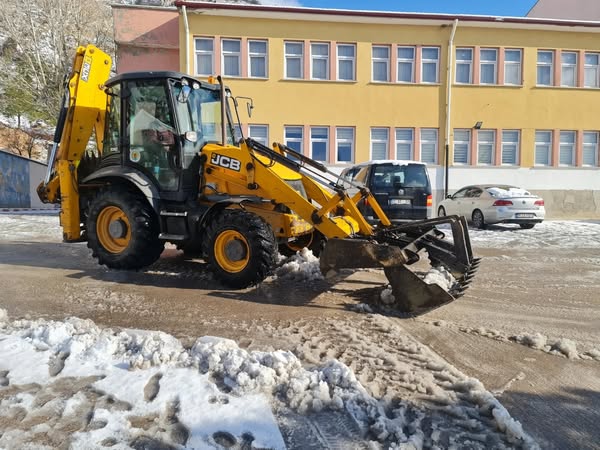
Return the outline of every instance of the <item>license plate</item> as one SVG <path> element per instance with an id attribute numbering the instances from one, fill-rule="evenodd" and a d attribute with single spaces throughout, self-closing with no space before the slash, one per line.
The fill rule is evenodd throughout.
<path id="1" fill-rule="evenodd" d="M 534 218 L 535 216 L 534 214 L 526 213 L 517 213 L 516 216 L 516 218 Z"/>
<path id="2" fill-rule="evenodd" d="M 410 199 L 390 199 L 390 205 L 410 205 L 411 203 Z"/>

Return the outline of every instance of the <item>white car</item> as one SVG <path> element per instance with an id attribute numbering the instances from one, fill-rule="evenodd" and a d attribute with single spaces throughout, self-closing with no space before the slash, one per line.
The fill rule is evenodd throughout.
<path id="1" fill-rule="evenodd" d="M 543 199 L 521 188 L 507 185 L 487 184 L 485 185 L 473 185 L 464 187 L 441 202 L 438 207 L 438 216 L 455 215 L 462 215 L 477 228 L 485 228 L 486 224 L 509 223 L 515 223 L 524 229 L 529 229 L 534 227 L 536 223 L 541 223 L 545 217 L 545 208 Z"/>

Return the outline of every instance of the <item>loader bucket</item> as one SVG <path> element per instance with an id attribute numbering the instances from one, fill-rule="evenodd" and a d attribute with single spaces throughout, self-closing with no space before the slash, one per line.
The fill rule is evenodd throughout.
<path id="1" fill-rule="evenodd" d="M 377 230 L 372 239 L 349 238 L 329 240 L 320 256 L 320 268 L 326 277 L 331 270 L 346 268 L 357 268 L 382 267 L 389 282 L 393 297 L 386 296 L 386 305 L 401 312 L 416 315 L 421 314 L 451 302 L 462 296 L 471 283 L 481 260 L 473 257 L 465 218 L 456 216 L 447 217 L 415 222 L 404 225 Z M 428 257 L 430 264 L 429 270 L 424 272 L 414 272 L 408 267 L 421 259 L 424 253 Z M 444 239 L 444 233 L 435 227 L 441 224 L 449 224 L 452 231 L 452 242 Z M 440 274 L 445 274 L 445 279 L 440 281 Z"/>

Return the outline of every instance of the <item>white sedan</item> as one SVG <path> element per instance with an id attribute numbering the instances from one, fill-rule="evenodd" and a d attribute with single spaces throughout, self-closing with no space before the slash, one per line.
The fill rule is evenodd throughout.
<path id="1" fill-rule="evenodd" d="M 438 216 L 455 215 L 465 216 L 475 228 L 485 228 L 486 224 L 507 223 L 515 223 L 524 229 L 533 228 L 536 223 L 541 223 L 545 217 L 545 208 L 543 199 L 523 189 L 514 186 L 486 184 L 488 185 L 474 185 L 463 187 L 454 194 L 449 196 L 438 205 Z"/>

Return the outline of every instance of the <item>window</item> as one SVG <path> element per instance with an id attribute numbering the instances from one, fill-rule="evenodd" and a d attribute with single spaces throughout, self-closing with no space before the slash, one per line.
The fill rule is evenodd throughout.
<path id="1" fill-rule="evenodd" d="M 575 152 L 576 132 L 574 131 L 560 131 L 559 158 L 559 165 L 564 166 L 570 166 L 574 165 Z"/>
<path id="2" fill-rule="evenodd" d="M 494 163 L 495 145 L 495 131 L 491 130 L 478 130 L 477 135 L 477 153 L 478 155 L 477 160 L 478 164 L 483 165 L 491 165 Z"/>
<path id="3" fill-rule="evenodd" d="M 422 47 L 422 83 L 439 83 L 439 48 L 435 47 Z"/>
<path id="4" fill-rule="evenodd" d="M 550 159 L 552 144 L 552 131 L 536 131 L 535 138 L 535 159 L 534 163 L 538 166 L 550 166 L 551 157 Z"/>
<path id="5" fill-rule="evenodd" d="M 303 127 L 299 126 L 286 126 L 284 130 L 285 136 L 285 145 L 293 149 L 298 153 L 303 154 Z"/>
<path id="6" fill-rule="evenodd" d="M 328 161 L 328 147 L 329 127 L 311 127 L 311 134 L 310 138 L 311 146 L 311 152 L 310 157 L 317 161 Z"/>
<path id="7" fill-rule="evenodd" d="M 354 158 L 354 128 L 350 127 L 337 127 L 336 130 L 336 162 L 352 162 Z"/>
<path id="8" fill-rule="evenodd" d="M 574 87 L 577 85 L 577 53 L 573 52 L 562 52 L 561 57 L 561 86 Z"/>
<path id="9" fill-rule="evenodd" d="M 241 76 L 241 40 L 237 39 L 222 39 L 222 68 L 224 76 Z"/>
<path id="10" fill-rule="evenodd" d="M 197 75 L 213 75 L 214 71 L 214 42 L 213 38 L 195 38 L 195 50 L 196 72 Z"/>
<path id="11" fill-rule="evenodd" d="M 390 82 L 390 48 L 387 46 L 372 46 L 372 77 L 373 81 L 384 82 Z"/>
<path id="12" fill-rule="evenodd" d="M 469 164 L 470 145 L 471 131 L 463 129 L 463 130 L 456 129 L 454 132 L 454 164 Z"/>
<path id="13" fill-rule="evenodd" d="M 504 165 L 516 165 L 518 160 L 518 153 L 520 137 L 520 132 L 517 130 L 505 130 L 502 132 L 502 136 L 501 163 Z"/>
<path id="14" fill-rule="evenodd" d="M 480 84 L 497 84 L 497 61 L 498 53 L 497 49 L 480 49 Z"/>
<path id="15" fill-rule="evenodd" d="M 285 42 L 285 78 L 292 79 L 301 79 L 304 77 L 303 68 L 303 43 L 299 42 Z"/>
<path id="16" fill-rule="evenodd" d="M 248 43 L 249 76 L 253 78 L 267 78 L 267 41 L 261 40 L 249 40 Z"/>
<path id="17" fill-rule="evenodd" d="M 412 83 L 414 82 L 415 62 L 415 47 L 398 47 L 397 52 L 397 82 Z"/>
<path id="18" fill-rule="evenodd" d="M 413 160 L 413 138 L 414 132 L 412 128 L 397 128 L 395 131 L 396 155 L 396 159 L 403 160 Z"/>
<path id="19" fill-rule="evenodd" d="M 338 44 L 337 47 L 338 71 L 338 80 L 349 81 L 355 81 L 355 64 L 356 46 L 353 44 Z"/>
<path id="20" fill-rule="evenodd" d="M 249 125 L 248 130 L 248 136 L 258 142 L 266 146 L 269 146 L 268 133 L 268 125 Z"/>
<path id="21" fill-rule="evenodd" d="M 472 71 L 473 53 L 473 49 L 467 48 L 456 48 L 456 83 L 467 84 L 472 83 Z"/>
<path id="22" fill-rule="evenodd" d="M 437 162 L 438 146 L 438 129 L 430 129 L 422 128 L 420 131 L 420 147 L 421 161 L 427 163 L 435 164 Z"/>
<path id="23" fill-rule="evenodd" d="M 537 60 L 537 85 L 549 86 L 553 85 L 553 67 L 554 51 L 538 51 Z"/>
<path id="24" fill-rule="evenodd" d="M 583 166 L 598 166 L 598 148 L 599 132 L 583 132 L 583 149 L 582 162 Z"/>
<path id="25" fill-rule="evenodd" d="M 329 44 L 323 43 L 311 43 L 311 79 L 324 80 L 329 80 Z"/>
<path id="26" fill-rule="evenodd" d="M 600 54 L 596 53 L 585 53 L 584 80 L 584 86 L 587 87 L 596 88 L 600 87 Z"/>
<path id="27" fill-rule="evenodd" d="M 504 79 L 505 84 L 512 85 L 521 85 L 522 83 L 521 76 L 522 78 L 522 51 L 519 49 L 505 49 L 505 56 Z"/>
<path id="28" fill-rule="evenodd" d="M 388 150 L 389 130 L 386 128 L 371 128 L 371 159 L 378 160 L 387 159 Z"/>

